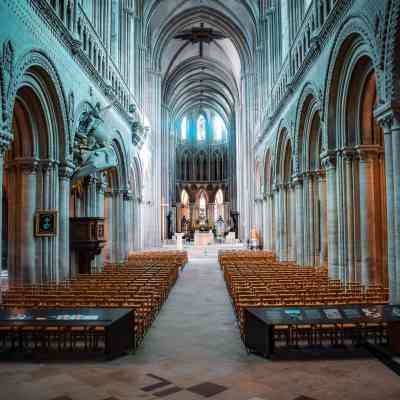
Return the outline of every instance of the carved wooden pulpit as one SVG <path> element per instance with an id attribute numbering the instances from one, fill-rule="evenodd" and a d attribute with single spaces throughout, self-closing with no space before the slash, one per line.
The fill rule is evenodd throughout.
<path id="1" fill-rule="evenodd" d="M 104 239 L 104 218 L 100 217 L 75 217 L 70 219 L 70 238 L 71 248 L 77 252 L 78 256 L 79 273 L 91 273 L 91 262 L 95 256 L 100 254 L 106 242 Z"/>

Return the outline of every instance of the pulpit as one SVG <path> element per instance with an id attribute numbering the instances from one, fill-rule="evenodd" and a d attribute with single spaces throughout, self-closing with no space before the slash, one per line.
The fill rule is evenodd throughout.
<path id="1" fill-rule="evenodd" d="M 77 252 L 78 256 L 79 273 L 91 273 L 91 263 L 95 256 L 100 254 L 106 242 L 104 239 L 104 218 L 100 217 L 78 217 L 74 218 L 70 218 L 70 238 L 71 248 Z"/>

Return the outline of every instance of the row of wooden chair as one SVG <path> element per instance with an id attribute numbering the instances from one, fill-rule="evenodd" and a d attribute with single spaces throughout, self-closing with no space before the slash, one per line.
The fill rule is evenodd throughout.
<path id="1" fill-rule="evenodd" d="M 186 263 L 187 255 L 175 252 L 142 252 L 131 258 L 125 266 L 106 266 L 103 271 L 90 274 L 80 274 L 75 278 L 60 282 L 50 282 L 41 284 L 12 287 L 3 294 L 1 307 L 5 309 L 62 309 L 69 308 L 73 309 L 90 308 L 132 308 L 135 312 L 134 326 L 136 345 L 140 343 L 160 310 L 174 284 L 178 278 L 179 270 Z M 57 346 L 64 348 L 74 348 L 75 337 L 85 337 L 84 347 L 97 346 L 99 342 L 98 334 L 102 329 L 97 330 L 93 328 L 88 330 L 82 328 L 79 333 L 63 329 L 57 331 L 59 338 Z M 0 340 L 7 340 L 11 346 L 21 346 L 21 340 L 14 341 L 16 331 L 4 329 L 0 331 Z M 42 338 L 51 337 L 49 332 L 42 332 L 41 340 L 37 340 L 33 328 L 32 332 L 28 332 L 32 338 L 31 345 L 35 347 L 46 342 Z"/>
<path id="2" fill-rule="evenodd" d="M 225 280 L 238 320 L 240 329 L 243 335 L 244 319 L 244 309 L 250 307 L 292 307 L 361 304 L 388 304 L 388 289 L 376 284 L 372 284 L 366 287 L 357 282 L 352 282 L 344 284 L 339 280 L 329 278 L 326 269 L 320 268 L 299 266 L 289 263 L 279 263 L 273 254 L 268 252 L 242 251 L 220 251 L 219 256 L 220 267 L 223 271 Z M 299 329 L 285 326 L 282 329 L 290 342 L 296 341 L 299 337 Z M 302 329 L 310 337 L 316 337 L 315 332 L 321 333 L 321 329 L 317 330 L 315 326 L 311 328 L 307 324 L 307 329 Z M 340 336 L 343 329 L 337 326 L 325 328 L 330 332 L 335 327 L 335 338 Z M 375 327 L 371 327 L 372 331 L 379 333 L 378 337 L 382 336 Z M 353 331 L 358 327 L 352 326 L 348 328 Z"/>

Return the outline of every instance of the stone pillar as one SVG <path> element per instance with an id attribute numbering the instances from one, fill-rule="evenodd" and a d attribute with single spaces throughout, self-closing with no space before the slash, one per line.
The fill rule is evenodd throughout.
<path id="1" fill-rule="evenodd" d="M 327 266 L 328 259 L 327 256 L 328 252 L 327 250 L 328 246 L 327 235 L 327 206 L 326 208 L 327 203 L 326 188 L 326 178 L 325 171 L 320 171 L 319 176 L 319 192 L 320 214 L 320 228 L 319 232 L 320 240 L 320 266 Z"/>
<path id="2" fill-rule="evenodd" d="M 5 169 L 7 173 L 8 200 L 9 206 L 11 203 L 15 204 L 15 207 L 8 206 L 8 213 L 7 218 L 8 222 L 7 237 L 7 261 L 8 275 L 10 278 L 15 275 L 16 266 L 16 262 L 15 243 L 17 243 L 16 231 L 17 215 L 17 205 L 19 208 L 20 198 L 16 196 L 18 184 L 17 180 L 18 178 L 18 171 L 14 162 L 7 162 L 5 165 Z"/>
<path id="3" fill-rule="evenodd" d="M 85 202 L 85 216 L 91 217 L 95 217 L 97 212 L 97 178 L 94 176 L 88 176 L 85 180 L 86 185 Z"/>
<path id="4" fill-rule="evenodd" d="M 97 180 L 96 187 L 96 200 L 95 204 L 96 206 L 96 210 L 95 215 L 98 217 L 105 217 L 105 191 L 107 186 L 106 177 L 102 173 Z M 96 266 L 96 270 L 100 271 L 103 270 L 104 264 L 104 248 L 101 253 L 96 257 L 94 262 Z"/>
<path id="5" fill-rule="evenodd" d="M 353 198 L 354 193 L 353 184 L 354 173 L 353 168 L 353 150 L 349 148 L 342 151 L 342 155 L 344 160 L 345 174 L 345 212 L 347 233 L 346 237 L 347 249 L 347 259 L 345 265 L 345 280 L 352 282 L 356 281 L 355 259 L 354 250 L 355 245 L 354 240 L 354 210 L 355 206 Z"/>
<path id="6" fill-rule="evenodd" d="M 296 236 L 297 233 L 296 228 L 296 196 L 295 187 L 292 182 L 289 186 L 290 210 L 289 228 L 290 230 L 290 243 L 289 254 L 288 256 L 289 260 L 294 262 L 296 259 L 296 249 L 297 245 Z"/>
<path id="7" fill-rule="evenodd" d="M 296 251 L 296 260 L 298 265 L 304 265 L 304 244 L 303 246 L 304 241 L 303 232 L 304 230 L 303 226 L 304 224 L 303 220 L 304 216 L 303 211 L 303 189 L 302 185 L 303 181 L 301 175 L 295 175 L 293 178 L 293 182 L 296 199 L 296 244 L 297 242 Z"/>
<path id="8" fill-rule="evenodd" d="M 116 263 L 122 263 L 124 258 L 123 255 L 124 242 L 123 235 L 123 228 L 121 224 L 123 221 L 123 192 L 118 189 L 113 189 L 113 222 L 110 227 L 113 233 L 113 251 Z"/>
<path id="9" fill-rule="evenodd" d="M 263 225 L 262 223 L 262 234 L 263 246 L 264 250 L 269 250 L 268 235 L 267 229 L 270 222 L 268 218 L 268 212 L 267 197 L 268 196 L 264 195 L 262 203 Z"/>
<path id="10" fill-rule="evenodd" d="M 70 189 L 71 177 L 74 170 L 74 165 L 70 162 L 66 161 L 61 164 L 59 170 L 59 264 L 59 270 L 58 275 L 60 280 L 68 279 L 71 275 L 70 266 L 70 250 L 69 213 Z"/>
<path id="11" fill-rule="evenodd" d="M 3 223 L 2 219 L 3 213 L 3 186 L 4 164 L 4 152 L 8 149 L 13 138 L 12 134 L 9 132 L 4 130 L 0 130 L 0 188 L 1 192 L 0 201 L 0 232 L 2 232 Z M 3 252 L 2 248 L 3 242 L 1 237 L 0 244 L 0 274 L 4 266 L 2 265 L 3 259 Z"/>
<path id="12" fill-rule="evenodd" d="M 387 259 L 389 287 L 390 302 L 397 305 L 400 301 L 400 273 L 397 242 L 396 238 L 399 234 L 398 211 L 396 207 L 396 192 L 398 193 L 400 188 L 398 186 L 395 192 L 395 183 L 398 184 L 398 177 L 400 174 L 400 169 L 394 170 L 394 153 L 400 151 L 400 149 L 394 146 L 399 144 L 399 140 L 393 140 L 394 135 L 400 135 L 400 115 L 390 109 L 388 110 L 384 109 L 382 113 L 379 109 L 380 119 L 380 124 L 384 130 L 384 142 L 385 152 L 384 156 L 385 162 L 386 190 L 387 220 Z M 400 166 L 397 162 L 397 169 Z M 397 177 L 394 176 L 396 173 Z"/>
<path id="13" fill-rule="evenodd" d="M 336 170 L 336 156 L 330 154 L 325 156 L 322 160 L 323 167 L 325 168 L 327 179 L 327 221 L 328 243 L 328 271 L 330 278 L 339 279 L 338 258 L 338 229 L 337 206 L 337 193 Z"/>
<path id="14" fill-rule="evenodd" d="M 307 177 L 307 196 L 308 200 L 307 204 L 309 205 L 308 210 L 308 225 L 307 223 L 308 231 L 307 239 L 308 245 L 308 255 L 307 259 L 308 259 L 307 263 L 312 266 L 315 266 L 316 245 L 315 224 L 315 212 L 316 208 L 314 190 L 314 184 L 315 172 L 308 172 Z"/>
<path id="15" fill-rule="evenodd" d="M 133 232 L 132 211 L 133 194 L 129 190 L 125 190 L 123 196 L 123 216 L 122 214 L 123 219 L 122 224 L 124 232 L 124 245 L 123 252 L 124 262 L 126 262 L 130 251 L 133 250 L 132 240 Z"/>
<path id="16" fill-rule="evenodd" d="M 374 159 L 376 159 L 378 154 L 375 146 L 359 146 L 357 150 L 360 158 L 359 170 L 360 200 L 360 230 L 361 238 L 360 242 L 361 248 L 361 282 L 365 285 L 374 282 L 375 274 L 376 249 L 374 244 L 376 239 L 375 197 L 374 182 Z"/>
<path id="17" fill-rule="evenodd" d="M 19 186 L 16 195 L 20 198 L 17 218 L 16 229 L 16 242 L 17 264 L 13 276 L 10 276 L 10 284 L 19 283 L 29 284 L 37 282 L 38 274 L 39 273 L 36 261 L 35 228 L 36 192 L 36 183 L 38 167 L 38 161 L 33 159 L 26 158 L 21 158 L 16 161 L 19 172 Z"/>
<path id="18" fill-rule="evenodd" d="M 274 231 L 274 224 L 273 203 L 273 197 L 271 193 L 267 195 L 267 206 L 268 218 L 267 216 L 268 224 L 267 228 L 268 242 L 268 250 L 273 251 L 274 247 L 273 241 Z"/>
<path id="19" fill-rule="evenodd" d="M 105 220 L 105 236 L 106 234 L 105 240 L 107 241 L 103 250 L 105 262 L 111 264 L 115 262 L 113 247 L 113 240 L 114 242 L 113 231 L 114 220 L 113 211 L 113 195 L 112 190 L 105 190 L 105 208 L 104 212 Z"/>
<path id="20" fill-rule="evenodd" d="M 280 211 L 280 223 L 281 227 L 280 234 L 280 258 L 283 262 L 288 260 L 289 236 L 290 232 L 289 231 L 289 220 L 288 222 L 290 211 L 290 205 L 288 193 L 289 193 L 288 186 L 287 182 L 284 184 L 280 185 L 280 200 L 281 204 Z"/>
<path id="21" fill-rule="evenodd" d="M 275 193 L 274 197 L 275 201 L 276 219 L 275 230 L 276 228 L 276 237 L 275 241 L 276 245 L 276 253 L 278 260 L 282 260 L 282 228 L 283 230 L 282 221 L 282 208 L 283 206 L 282 201 L 281 190 L 280 185 L 276 185 L 275 188 Z"/>

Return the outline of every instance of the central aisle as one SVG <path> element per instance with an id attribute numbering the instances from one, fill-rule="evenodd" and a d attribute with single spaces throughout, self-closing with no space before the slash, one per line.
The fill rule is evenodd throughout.
<path id="1" fill-rule="evenodd" d="M 154 400 L 161 398 L 169 400 L 203 400 L 209 398 L 213 400 L 373 400 L 398 400 L 400 396 L 400 382 L 397 376 L 374 358 L 302 361 L 270 361 L 251 355 L 247 355 L 241 342 L 234 314 L 217 259 L 217 247 L 205 250 L 189 249 L 189 261 L 171 292 L 159 315 L 135 354 L 120 358 L 111 362 L 55 363 L 44 364 L 24 363 L 0 363 L 0 375 L 1 399 L 26 400 L 29 392 L 29 400 Z"/>
<path id="2" fill-rule="evenodd" d="M 236 320 L 221 271 L 217 261 L 216 252 L 208 256 L 200 256 L 198 249 L 196 252 L 189 252 L 189 262 L 181 272 L 178 280 L 160 314 L 136 354 L 136 358 L 141 361 L 148 360 L 172 359 L 184 362 L 196 359 L 213 360 L 244 360 L 248 358 L 247 354 L 241 342 Z"/>

